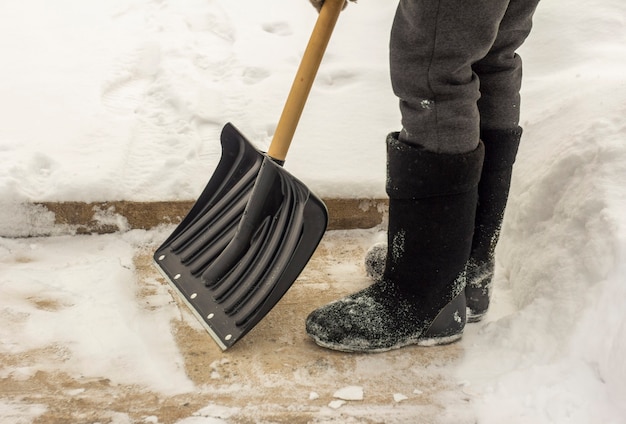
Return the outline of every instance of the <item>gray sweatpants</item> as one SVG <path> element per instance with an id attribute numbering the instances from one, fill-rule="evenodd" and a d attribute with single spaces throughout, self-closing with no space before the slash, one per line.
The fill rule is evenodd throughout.
<path id="1" fill-rule="evenodd" d="M 464 153 L 475 149 L 479 141 L 480 129 L 509 129 L 518 127 L 522 70 L 521 58 L 514 52 L 522 45 L 531 30 L 533 14 L 539 0 L 400 0 L 391 32 L 390 49 L 391 81 L 395 94 L 399 97 L 403 128 L 400 135 L 402 141 L 421 146 L 433 152 L 450 153 Z"/>

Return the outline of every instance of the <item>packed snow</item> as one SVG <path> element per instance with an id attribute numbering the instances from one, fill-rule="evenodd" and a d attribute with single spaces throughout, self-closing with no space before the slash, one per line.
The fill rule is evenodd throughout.
<path id="1" fill-rule="evenodd" d="M 194 390 L 168 326 L 176 308 L 153 307 L 167 305 L 171 298 L 157 283 L 145 306 L 138 304 L 127 279 L 132 277 L 135 251 L 165 238 L 168 228 L 91 237 L 9 238 L 30 226 L 53 226 L 50 216 L 32 201 L 195 200 L 220 158 L 219 132 L 226 122 L 233 122 L 260 150 L 267 147 L 316 15 L 306 0 L 238 0 L 113 0 L 104 2 L 26 0 L 0 3 L 0 50 L 2 54 L 0 89 L 0 286 L 0 353 L 9 354 L 50 346 L 66 346 L 57 355 L 72 355 L 72 360 L 19 368 L 0 363 L 0 378 L 28 378 L 38 371 L 61 366 L 69 374 L 101 376 L 122 384 L 139 384 L 160 392 L 175 394 Z M 494 304 L 484 323 L 468 326 L 464 338 L 465 358 L 445 373 L 462 384 L 471 401 L 464 411 L 480 423 L 626 423 L 626 415 L 626 173 L 626 4 L 621 0 L 591 0 L 572 6 L 570 1 L 554 0 L 540 3 L 532 35 L 520 51 L 525 63 L 522 110 L 523 142 L 518 157 L 498 255 Z M 362 0 L 343 11 L 287 158 L 286 168 L 322 197 L 384 197 L 385 134 L 399 128 L 399 115 L 388 77 L 387 42 L 396 2 Z M 20 416 L 27 423 L 45 412 L 45 406 L 0 400 L 0 418 Z M 208 405 L 179 424 L 225 422 L 237 411 L 218 405 Z M 369 396 L 353 387 L 330 405 L 342 409 L 346 399 Z M 407 394 L 395 393 L 391 401 L 405 405 Z M 331 271 L 340 278 L 353 271 L 338 267 Z"/>

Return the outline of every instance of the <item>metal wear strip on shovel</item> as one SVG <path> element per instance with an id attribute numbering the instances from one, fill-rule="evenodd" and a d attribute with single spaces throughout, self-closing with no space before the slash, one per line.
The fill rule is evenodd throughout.
<path id="1" fill-rule="evenodd" d="M 153 261 L 220 347 L 225 350 L 237 342 L 266 316 L 292 285 L 315 251 L 326 229 L 328 218 L 326 205 L 300 181 L 284 170 L 282 166 L 319 66 L 345 0 L 326 0 L 314 28 L 293 83 L 267 154 L 260 152 L 230 123 L 225 125 L 221 133 L 222 156 L 214 173 L 191 210 L 174 231 L 155 252 Z"/>

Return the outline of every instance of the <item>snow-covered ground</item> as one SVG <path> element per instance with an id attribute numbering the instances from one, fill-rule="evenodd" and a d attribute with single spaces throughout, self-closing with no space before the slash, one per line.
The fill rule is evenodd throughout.
<path id="1" fill-rule="evenodd" d="M 316 15 L 305 0 L 238 0 L 113 0 L 106 2 L 24 0 L 0 3 L 0 117 L 0 227 L 5 235 L 33 220 L 20 203 L 32 201 L 171 200 L 196 198 L 220 157 L 219 131 L 230 120 L 261 149 L 267 146 Z M 525 131 L 498 253 L 497 287 L 492 311 L 485 323 L 467 327 L 465 360 L 448 375 L 465 382 L 472 395 L 471 410 L 479 423 L 626 423 L 626 206 L 626 4 L 621 0 L 591 0 L 576 4 L 555 0 L 540 3 L 533 33 L 520 52 L 525 61 L 522 120 Z M 97 237 L 63 237 L 17 240 L 0 237 L 0 352 L 9 354 L 50 345 L 71 345 L 76 361 L 66 362 L 67 372 L 141 384 L 156 390 L 191 391 L 192 385 L 181 371 L 181 360 L 173 339 L 151 337 L 154 328 L 167 328 L 171 315 L 139 308 L 124 282 L 132 275 L 134 251 L 166 236 L 162 229 Z M 398 129 L 399 113 L 388 79 L 387 42 L 396 2 L 362 1 L 343 12 L 287 159 L 286 167 L 322 197 L 384 197 L 384 139 L 387 132 Z M 0 378 L 32 375 L 38 368 L 17 369 L 1 364 Z M 0 400 L 0 418 L 17 408 Z M 54 299 L 48 310 L 34 307 L 40 299 Z M 33 404 L 26 416 L 33 418 L 44 411 Z M 106 340 L 92 338 L 94 326 Z M 86 289 L 84 280 L 100 282 Z"/>

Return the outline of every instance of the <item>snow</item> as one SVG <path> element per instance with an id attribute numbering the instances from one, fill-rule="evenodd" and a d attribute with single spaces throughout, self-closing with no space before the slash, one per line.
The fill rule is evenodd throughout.
<path id="1" fill-rule="evenodd" d="M 329 402 L 328 406 L 333 409 L 338 409 L 347 403 L 345 400 L 339 399 L 338 400 L 334 400 L 330 402 Z"/>
<path id="2" fill-rule="evenodd" d="M 182 200 L 196 199 L 220 157 L 219 133 L 225 122 L 232 122 L 261 150 L 268 145 L 315 15 L 305 0 L 275 0 L 271 2 L 212 0 L 115 0 L 100 2 L 26 0 L 0 3 L 0 49 L 3 53 L 0 87 L 0 218 L 5 236 L 18 226 L 51 227 L 52 217 L 28 201 Z M 464 339 L 465 355 L 460 366 L 446 372 L 462 383 L 478 423 L 625 423 L 626 375 L 626 201 L 626 4 L 621 0 L 591 0 L 572 7 L 570 2 L 554 0 L 539 5 L 533 33 L 520 52 L 525 62 L 522 113 L 524 132 L 498 252 L 494 304 L 484 323 L 468 326 Z M 132 283 L 132 259 L 137 250 L 164 237 L 163 229 L 94 236 L 21 239 L 0 238 L 0 353 L 12 353 L 59 345 L 58 362 L 23 368 L 0 367 L 0 377 L 28 378 L 40 369 L 55 367 L 71 374 L 101 375 L 119 383 L 140 384 L 169 394 L 193 391 L 169 327 L 172 308 L 159 307 L 171 302 L 167 290 L 155 282 L 145 304 L 137 304 Z M 399 129 L 399 112 L 388 81 L 387 44 L 395 3 L 364 0 L 343 12 L 285 164 L 317 194 L 327 197 L 384 197 L 384 140 L 387 132 Z M 46 411 L 43 405 L 0 401 L 0 417 L 27 423 Z M 179 423 L 216 423 L 225 421 L 233 411 L 209 406 Z M 338 266 L 328 271 L 340 279 L 354 270 Z"/>
<path id="3" fill-rule="evenodd" d="M 333 395 L 333 397 L 343 400 L 350 401 L 356 401 L 363 400 L 364 394 L 363 387 L 359 386 L 346 386 L 336 391 Z"/>
<path id="4" fill-rule="evenodd" d="M 193 416 L 179 421 L 177 424 L 224 424 L 228 422 L 224 419 L 227 419 L 237 412 L 237 408 L 232 408 L 224 407 L 220 405 L 210 404 L 193 414 Z"/>
<path id="5" fill-rule="evenodd" d="M 70 352 L 59 349 L 56 368 L 74 375 L 105 375 L 120 383 L 133 384 L 139 381 L 160 391 L 172 394 L 190 391 L 194 387 L 185 375 L 178 349 L 171 335 L 169 321 L 173 318 L 171 309 L 159 308 L 171 301 L 170 295 L 158 282 L 152 282 L 145 304 L 138 304 L 135 299 L 136 284 L 127 284 L 134 279 L 132 259 L 135 251 L 150 241 L 153 235 L 133 232 L 121 236 L 65 237 L 25 241 L 21 240 L 0 239 L 0 269 L 3 269 L 0 341 L 3 353 L 18 353 L 44 346 L 67 346 Z M 38 371 L 36 367 L 30 369 L 0 369 L 0 376 L 21 374 L 26 378 Z M 164 334 L 156 339 L 153 334 Z M 71 361 L 63 359 L 71 355 Z"/>
<path id="6" fill-rule="evenodd" d="M 28 424 L 32 423 L 33 419 L 44 413 L 47 409 L 44 405 L 9 402 L 0 399 L 0 415 L 3 419 L 12 424 Z"/>
<path id="7" fill-rule="evenodd" d="M 219 131 L 226 122 L 232 122 L 260 148 L 267 148 L 316 15 L 300 2 L 278 0 L 270 7 L 238 2 L 189 0 L 178 2 L 115 0 L 95 6 L 69 0 L 53 7 L 40 0 L 29 0 L 0 6 L 3 21 L 0 45 L 5 55 L 0 104 L 4 123 L 0 131 L 0 198 L 7 200 L 139 200 L 194 199 L 207 181 L 198 175 L 209 176 L 220 157 Z M 387 34 L 365 31 L 360 35 L 346 28 L 388 27 L 394 5 L 387 5 L 342 16 L 342 33 L 333 40 L 333 49 L 327 55 L 290 152 L 288 166 L 321 195 L 368 196 L 373 186 L 381 196 L 384 158 L 383 133 L 398 124 L 398 111 L 387 77 L 386 54 Z M 329 137 L 341 134 L 372 148 L 355 149 L 353 143 L 329 142 Z M 336 183 L 349 170 L 353 175 L 351 184 L 339 187 Z M 360 123 L 363 119 L 385 130 L 375 132 Z M 341 167 L 327 166 L 340 159 Z M 366 54 L 354 44 L 368 47 Z M 362 163 L 376 164 L 371 170 Z M 315 162 L 308 154 L 315 150 Z"/>
<path id="8" fill-rule="evenodd" d="M 401 402 L 408 399 L 409 398 L 405 395 L 401 393 L 395 393 L 393 396 L 394 401 L 397 402 Z"/>

